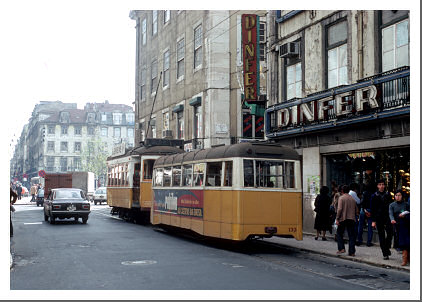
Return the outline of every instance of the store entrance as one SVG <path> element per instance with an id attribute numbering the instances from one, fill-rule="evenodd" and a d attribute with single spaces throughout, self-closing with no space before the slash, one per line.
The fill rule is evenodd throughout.
<path id="1" fill-rule="evenodd" d="M 388 191 L 393 192 L 398 189 L 402 189 L 408 196 L 410 193 L 410 147 L 402 148 L 384 150 L 366 151 L 325 156 L 327 168 L 325 183 L 329 186 L 334 182 L 338 185 L 354 183 L 358 184 L 361 193 L 364 184 L 374 185 L 377 179 L 382 178 L 385 180 Z"/>

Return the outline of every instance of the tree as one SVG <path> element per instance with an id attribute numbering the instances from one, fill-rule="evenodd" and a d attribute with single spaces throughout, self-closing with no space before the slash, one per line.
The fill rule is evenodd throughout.
<path id="1" fill-rule="evenodd" d="M 95 136 L 88 141 L 86 147 L 82 149 L 81 157 L 82 163 L 82 168 L 84 171 L 93 172 L 96 176 L 97 179 L 102 179 L 102 183 L 104 183 L 106 172 L 107 174 L 107 165 L 106 161 L 108 156 L 105 145 L 99 137 Z"/>

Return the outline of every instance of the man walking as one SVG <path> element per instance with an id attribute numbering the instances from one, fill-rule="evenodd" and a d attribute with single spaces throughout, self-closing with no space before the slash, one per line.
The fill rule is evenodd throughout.
<path id="1" fill-rule="evenodd" d="M 356 217 L 359 213 L 359 211 L 355 199 L 349 194 L 349 186 L 343 185 L 341 190 L 343 194 L 339 197 L 338 203 L 336 219 L 336 224 L 338 225 L 337 232 L 337 239 L 338 249 L 337 254 L 345 253 L 345 247 L 343 237 L 344 231 L 347 230 L 348 235 L 349 239 L 349 243 L 348 252 L 349 256 L 355 256 L 355 242 L 356 238 L 355 229 Z"/>
<path id="2" fill-rule="evenodd" d="M 380 247 L 382 251 L 384 260 L 388 260 L 391 253 L 390 249 L 393 235 L 393 230 L 391 222 L 389 216 L 389 206 L 393 201 L 392 197 L 389 192 L 385 190 L 385 181 L 381 179 L 377 181 L 377 187 L 378 191 L 372 195 L 371 200 L 371 215 L 373 219 L 372 226 L 377 228 L 379 237 Z"/>
<path id="3" fill-rule="evenodd" d="M 36 201 L 35 197 L 37 192 L 37 187 L 34 183 L 31 187 L 30 192 L 32 196 L 31 202 L 32 202 Z"/>
<path id="4" fill-rule="evenodd" d="M 357 241 L 356 245 L 359 246 L 363 243 L 363 230 L 366 225 L 367 227 L 367 242 L 366 244 L 368 247 L 373 246 L 372 241 L 373 234 L 372 225 L 372 221 L 370 205 L 371 197 L 374 192 L 373 190 L 372 193 L 369 185 L 365 185 L 363 190 L 362 197 L 361 207 L 358 226 Z"/>

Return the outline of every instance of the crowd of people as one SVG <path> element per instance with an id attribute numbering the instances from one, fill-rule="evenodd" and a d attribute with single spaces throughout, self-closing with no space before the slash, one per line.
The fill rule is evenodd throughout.
<path id="1" fill-rule="evenodd" d="M 333 181 L 331 188 L 331 197 L 329 193 L 330 189 L 326 186 L 323 186 L 316 198 L 314 204 L 316 214 L 314 226 L 316 233 L 315 241 L 322 233 L 322 240 L 326 242 L 326 231 L 332 232 L 336 227 L 335 239 L 337 242 L 337 254 L 341 254 L 346 253 L 344 235 L 347 230 L 348 238 L 348 255 L 354 257 L 356 252 L 356 246 L 363 245 L 363 233 L 366 226 L 367 230 L 367 239 L 366 244 L 368 247 L 373 246 L 373 231 L 377 229 L 379 244 L 384 260 L 388 260 L 391 255 L 391 247 L 395 248 L 402 253 L 402 266 L 408 265 L 410 258 L 410 198 L 406 197 L 404 191 L 398 190 L 392 195 L 386 188 L 385 180 L 379 179 L 376 183 L 364 185 L 362 191 L 358 193 L 358 186 L 354 183 L 337 187 Z"/>

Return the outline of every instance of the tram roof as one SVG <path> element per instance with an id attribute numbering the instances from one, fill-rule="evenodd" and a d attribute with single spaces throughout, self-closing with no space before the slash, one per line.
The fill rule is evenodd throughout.
<path id="1" fill-rule="evenodd" d="M 300 158 L 298 153 L 294 149 L 275 143 L 253 142 L 243 142 L 238 144 L 221 146 L 184 153 L 165 156 L 158 158 L 155 163 L 156 166 L 161 165 L 181 164 L 185 162 L 195 161 L 209 159 L 217 159 L 238 157 L 253 158 L 289 159 L 293 160 L 297 160 Z"/>
<path id="2" fill-rule="evenodd" d="M 171 146 L 139 146 L 141 147 L 137 147 L 127 150 L 125 154 L 113 157 L 113 156 L 108 157 L 107 160 L 109 160 L 126 157 L 128 156 L 137 155 L 141 156 L 144 155 L 161 155 L 163 156 L 173 154 L 184 153 L 184 150 L 181 149 L 177 147 Z"/>

